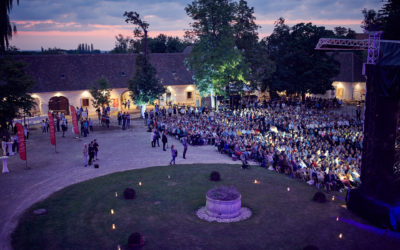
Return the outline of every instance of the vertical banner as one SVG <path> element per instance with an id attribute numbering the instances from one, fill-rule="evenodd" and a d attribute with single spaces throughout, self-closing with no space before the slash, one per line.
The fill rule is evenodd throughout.
<path id="1" fill-rule="evenodd" d="M 51 113 L 49 111 L 48 113 L 49 122 L 50 136 L 51 140 L 51 144 L 55 146 L 56 144 L 55 132 L 55 128 L 54 119 Z"/>
<path id="2" fill-rule="evenodd" d="M 76 114 L 76 110 L 74 106 L 72 105 L 70 105 L 71 114 L 72 120 L 73 130 L 75 135 L 79 135 L 78 123 Z"/>
<path id="3" fill-rule="evenodd" d="M 18 140 L 19 146 L 19 153 L 21 160 L 25 160 L 26 162 L 26 144 L 25 140 L 24 129 L 21 123 L 16 123 L 17 131 Z"/>

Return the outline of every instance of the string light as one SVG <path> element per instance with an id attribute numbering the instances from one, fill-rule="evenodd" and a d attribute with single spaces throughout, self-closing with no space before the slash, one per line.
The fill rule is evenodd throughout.
<path id="1" fill-rule="evenodd" d="M 115 230 L 116 228 L 115 224 L 112 224 L 112 229 Z"/>
<path id="2" fill-rule="evenodd" d="M 110 212 L 113 216 L 114 213 L 114 210 L 112 208 Z"/>

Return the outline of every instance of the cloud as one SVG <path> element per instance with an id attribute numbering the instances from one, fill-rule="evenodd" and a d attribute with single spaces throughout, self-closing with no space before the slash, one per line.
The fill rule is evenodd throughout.
<path id="1" fill-rule="evenodd" d="M 183 35 L 185 29 L 189 28 L 190 19 L 186 14 L 184 9 L 192 0 L 175 0 L 171 1 L 163 0 L 69 0 L 25 0 L 14 6 L 11 16 L 12 21 L 16 22 L 19 33 L 17 37 L 13 38 L 12 43 L 16 42 L 21 49 L 30 49 L 40 43 L 40 37 L 36 38 L 34 34 L 45 37 L 43 43 L 54 43 L 51 47 L 57 46 L 61 47 L 66 45 L 66 40 L 71 43 L 67 48 L 72 48 L 87 39 L 91 43 L 102 43 L 101 49 L 111 49 L 114 45 L 114 36 L 120 32 L 128 35 L 132 35 L 133 25 L 125 23 L 123 16 L 124 11 L 137 11 L 150 25 L 149 31 L 152 36 L 162 33 Z M 378 9 L 382 6 L 380 0 L 283 0 L 279 1 L 267 0 L 248 0 L 248 5 L 254 7 L 257 23 L 262 27 L 259 31 L 260 37 L 268 35 L 273 31 L 274 21 L 280 17 L 284 17 L 290 26 L 300 22 L 310 22 L 330 28 L 337 26 L 349 27 L 360 32 L 360 26 L 362 18 L 361 12 L 363 8 L 372 9 Z M 54 39 L 47 39 L 53 34 Z M 31 43 L 34 39 L 35 43 Z"/>

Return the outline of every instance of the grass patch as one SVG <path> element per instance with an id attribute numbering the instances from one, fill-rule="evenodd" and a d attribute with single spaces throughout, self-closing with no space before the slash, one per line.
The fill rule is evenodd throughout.
<path id="1" fill-rule="evenodd" d="M 304 183 L 264 169 L 255 167 L 250 170 L 243 170 L 237 165 L 207 165 L 195 164 L 158 167 L 116 173 L 70 186 L 52 195 L 47 199 L 34 205 L 25 212 L 12 236 L 13 249 L 117 249 L 117 245 L 125 245 L 131 232 L 139 232 L 145 236 L 146 242 L 144 249 L 301 249 L 311 244 L 323 249 L 390 249 L 399 244 L 399 241 L 356 228 L 341 221 L 335 221 L 337 216 L 365 223 L 362 219 L 355 216 L 342 207 L 343 201 L 336 199 L 325 204 L 318 204 L 311 201 L 316 189 L 308 186 Z M 205 205 L 205 194 L 211 188 L 218 185 L 234 185 L 242 195 L 242 205 L 252 209 L 253 216 L 247 220 L 229 224 L 209 223 L 196 218 L 195 211 L 200 207 Z M 135 188 L 136 198 L 132 200 L 123 200 L 123 190 L 128 187 Z M 211 171 L 218 171 L 221 175 L 221 181 L 216 183 L 209 180 Z M 48 214 L 37 216 L 32 214 L 32 210 L 43 208 L 48 210 Z M 253 184 L 256 178 L 260 184 Z M 112 223 L 117 227 L 112 230 Z M 342 240 L 337 236 L 342 233 Z M 111 209 L 115 212 L 112 216 Z"/>

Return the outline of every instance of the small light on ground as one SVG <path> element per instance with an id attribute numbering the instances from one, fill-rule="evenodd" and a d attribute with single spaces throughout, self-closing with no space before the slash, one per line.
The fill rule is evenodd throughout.
<path id="1" fill-rule="evenodd" d="M 343 204 L 342 206 L 341 204 L 341 207 L 347 209 L 347 205 Z"/>
<path id="2" fill-rule="evenodd" d="M 112 224 L 112 229 L 115 230 L 116 228 L 115 224 Z"/>
<path id="3" fill-rule="evenodd" d="M 116 191 L 115 193 L 115 197 L 118 197 L 118 193 Z"/>
<path id="4" fill-rule="evenodd" d="M 114 213 L 114 210 L 112 208 L 110 212 L 113 216 Z"/>
<path id="5" fill-rule="evenodd" d="M 260 182 L 258 180 L 254 180 L 254 184 L 259 184 Z"/>
<path id="6" fill-rule="evenodd" d="M 141 186 L 142 186 L 142 182 L 139 182 L 138 185 Z"/>
<path id="7" fill-rule="evenodd" d="M 339 221 L 339 217 L 336 217 L 336 221 Z"/>
<path id="8" fill-rule="evenodd" d="M 169 174 L 168 177 L 169 180 L 171 178 Z"/>
<path id="9" fill-rule="evenodd" d="M 339 235 L 339 239 L 342 239 L 343 238 L 343 234 L 341 232 Z"/>
<path id="10" fill-rule="evenodd" d="M 335 196 L 332 196 L 332 201 L 336 200 L 335 199 Z"/>
<path id="11" fill-rule="evenodd" d="M 289 192 L 290 191 L 290 187 L 287 187 L 287 191 Z"/>
<path id="12" fill-rule="evenodd" d="M 121 250 L 121 248 L 119 244 L 117 247 L 117 250 Z"/>

